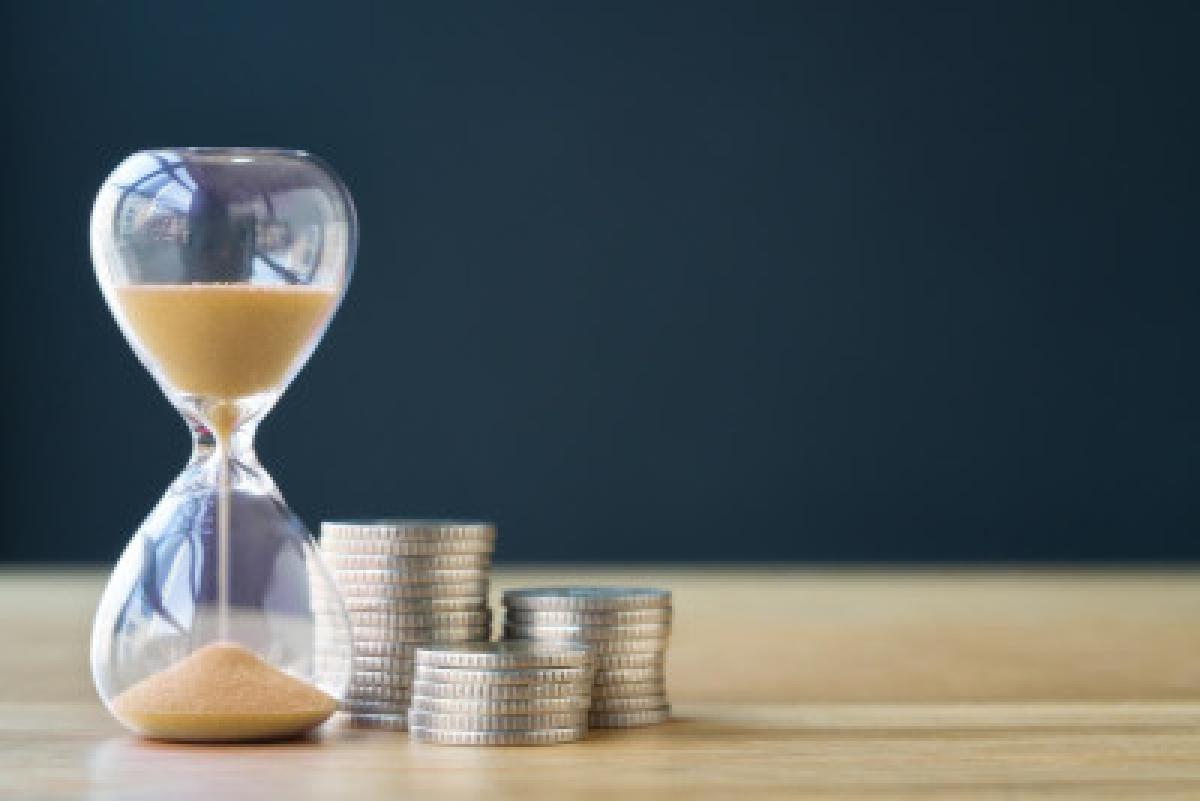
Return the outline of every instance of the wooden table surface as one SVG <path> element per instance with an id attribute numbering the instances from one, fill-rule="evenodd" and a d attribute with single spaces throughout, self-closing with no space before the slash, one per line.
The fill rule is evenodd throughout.
<path id="1" fill-rule="evenodd" d="M 583 743 L 545 748 L 456 748 L 411 744 L 405 735 L 332 729 L 312 741 L 237 747 L 163 745 L 130 738 L 108 717 L 93 694 L 85 659 L 91 617 L 104 577 L 94 573 L 0 573 L 0 798 L 193 799 L 492 799 L 919 798 L 1018 799 L 1200 798 L 1200 573 L 1176 572 L 737 570 L 640 569 L 633 571 L 496 569 L 495 587 L 553 583 L 646 583 L 674 589 L 676 616 L 667 671 L 677 719 L 645 730 L 595 732 Z"/>

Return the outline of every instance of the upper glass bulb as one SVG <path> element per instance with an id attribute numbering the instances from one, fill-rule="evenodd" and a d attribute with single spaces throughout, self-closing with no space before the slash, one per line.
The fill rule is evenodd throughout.
<path id="1" fill-rule="evenodd" d="M 357 243 L 357 220 L 350 196 L 336 176 L 311 155 L 299 151 L 207 148 L 175 148 L 138 152 L 118 166 L 101 188 L 92 214 L 91 243 L 96 273 L 106 300 L 135 351 L 175 404 L 206 421 L 218 434 L 227 433 L 269 407 L 308 358 L 332 316 L 349 281 Z"/>

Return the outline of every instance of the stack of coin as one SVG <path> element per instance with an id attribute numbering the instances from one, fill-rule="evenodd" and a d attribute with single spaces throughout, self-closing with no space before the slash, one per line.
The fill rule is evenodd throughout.
<path id="1" fill-rule="evenodd" d="M 409 720 L 410 737 L 420 742 L 453 745 L 543 745 L 576 741 L 586 736 L 592 677 L 589 651 L 585 646 L 569 643 L 521 643 L 433 646 L 416 650 L 412 699 Z"/>
<path id="2" fill-rule="evenodd" d="M 327 522 L 322 525 L 321 550 L 335 580 L 351 624 L 352 646 L 352 671 L 343 711 L 350 713 L 353 725 L 404 730 L 412 683 L 413 655 L 418 647 L 438 643 L 480 642 L 490 639 L 491 617 L 487 603 L 490 560 L 495 538 L 495 527 L 488 523 L 386 520 L 367 522 Z M 318 655 L 321 651 L 321 619 L 318 615 Z M 335 644 L 330 644 L 328 655 L 333 661 Z"/>
<path id="3" fill-rule="evenodd" d="M 504 637 L 506 641 L 533 640 L 541 643 L 582 642 L 591 648 L 594 674 L 589 722 L 592 727 L 632 727 L 667 721 L 670 711 L 665 684 L 664 663 L 672 616 L 671 592 L 657 589 L 605 587 L 575 587 L 571 588 L 538 588 L 510 590 L 502 594 L 505 612 Z"/>

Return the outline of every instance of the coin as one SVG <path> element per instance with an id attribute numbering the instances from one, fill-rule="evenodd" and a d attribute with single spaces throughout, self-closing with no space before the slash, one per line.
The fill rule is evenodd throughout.
<path id="1" fill-rule="evenodd" d="M 593 654 L 593 665 L 596 670 L 602 671 L 631 668 L 642 668 L 651 667 L 663 669 L 666 654 L 662 650 L 653 652 L 621 653 L 607 653 Z"/>
<path id="2" fill-rule="evenodd" d="M 407 687 L 413 682 L 413 674 L 409 672 L 357 671 L 351 675 L 351 681 L 354 686 L 380 686 Z"/>
<path id="3" fill-rule="evenodd" d="M 354 657 L 367 656 L 386 656 L 395 658 L 402 657 L 412 658 L 417 648 L 427 647 L 428 643 L 416 642 L 403 642 L 386 637 L 369 640 L 365 638 L 356 639 L 353 644 L 353 653 Z M 319 644 L 317 650 L 318 655 L 324 654 Z M 332 655 L 336 657 L 336 653 Z"/>
<path id="4" fill-rule="evenodd" d="M 317 666 L 321 668 L 340 670 L 344 673 L 348 669 L 355 671 L 394 671 L 399 670 L 405 673 L 413 673 L 413 655 L 395 654 L 375 656 L 358 654 L 349 657 L 339 656 L 325 656 L 322 651 L 317 650 Z M 422 643 L 406 643 L 413 649 L 421 648 Z"/>
<path id="5" fill-rule="evenodd" d="M 510 608 L 579 610 L 600 611 L 669 607 L 671 603 L 671 591 L 649 588 L 617 587 L 547 587 L 506 590 L 502 596 L 504 605 Z"/>
<path id="6" fill-rule="evenodd" d="M 411 692 L 412 678 L 405 680 L 397 680 L 373 682 L 357 681 L 351 682 L 346 691 L 347 698 L 374 700 L 405 700 L 410 697 Z"/>
<path id="7" fill-rule="evenodd" d="M 532 714 L 486 715 L 432 712 L 410 708 L 408 715 L 411 724 L 432 729 L 462 731 L 523 731 L 552 728 L 586 727 L 588 714 L 587 710 L 579 710 Z"/>
<path id="8" fill-rule="evenodd" d="M 386 714 L 390 715 L 401 714 L 407 714 L 408 701 L 352 700 L 343 700 L 339 706 L 340 710 L 356 716 L 363 715 Z"/>
<path id="9" fill-rule="evenodd" d="M 387 569 L 347 569 L 335 568 L 332 573 L 338 585 L 350 585 L 403 584 L 449 584 L 469 582 L 480 582 L 488 579 L 490 571 L 477 569 L 450 569 L 419 571 L 403 571 Z"/>
<path id="10" fill-rule="evenodd" d="M 479 641 L 485 641 L 490 635 L 490 626 L 446 626 L 430 628 L 381 628 L 352 625 L 351 630 L 355 642 L 366 641 L 389 642 L 408 642 L 429 644 L 441 642 L 452 643 Z"/>
<path id="11" fill-rule="evenodd" d="M 354 626 L 382 628 L 428 628 L 470 626 L 490 626 L 491 616 L 487 610 L 471 610 L 471 611 L 392 613 L 368 611 L 356 611 L 346 613 Z M 324 617 L 318 614 L 318 623 Z"/>
<path id="12" fill-rule="evenodd" d="M 669 623 L 672 618 L 672 609 L 668 607 L 620 610 L 597 611 L 550 609 L 534 609 L 508 606 L 505 610 L 505 619 L 509 622 L 525 624 L 552 625 L 582 625 L 587 626 L 641 624 L 646 623 Z"/>
<path id="13" fill-rule="evenodd" d="M 545 682 L 518 684 L 479 684 L 431 681 L 414 676 L 412 687 L 413 696 L 420 695 L 431 698 L 474 699 L 491 701 L 514 700 L 533 700 L 547 698 L 580 697 L 590 700 L 591 683 L 585 678 L 569 682 Z"/>
<path id="14" fill-rule="evenodd" d="M 350 726 L 356 728 L 402 731 L 407 730 L 407 715 L 403 713 L 390 713 L 386 714 L 372 713 L 354 713 L 344 714 Z"/>
<path id="15" fill-rule="evenodd" d="M 331 568 L 354 569 L 375 569 L 407 571 L 425 571 L 451 569 L 489 569 L 491 562 L 490 554 L 451 554 L 424 556 L 382 555 L 366 554 L 344 554 L 322 548 L 322 557 Z"/>
<path id="16" fill-rule="evenodd" d="M 668 643 L 667 638 L 588 640 L 586 644 L 595 657 L 616 654 L 634 653 L 659 654 L 666 650 Z M 504 642 L 534 642 L 548 645 L 551 644 L 582 643 L 583 641 L 576 638 L 540 637 L 518 637 L 506 626 L 504 630 Z"/>
<path id="17" fill-rule="evenodd" d="M 354 684 L 347 693 L 345 700 L 351 703 L 356 703 L 364 701 L 387 701 L 401 703 L 407 705 L 411 697 L 410 688 L 406 686 L 397 686 L 389 687 L 370 685 L 362 685 Z"/>
<path id="18" fill-rule="evenodd" d="M 652 709 L 628 712 L 589 712 L 589 726 L 599 728 L 617 728 L 641 726 L 665 722 L 670 718 L 670 706 L 665 706 L 658 709 Z"/>
<path id="19" fill-rule="evenodd" d="M 518 669 L 487 669 L 447 668 L 422 665 L 414 665 L 414 677 L 419 680 L 476 684 L 525 684 L 547 682 L 577 682 L 590 684 L 591 672 L 589 668 L 540 668 Z"/>
<path id="20" fill-rule="evenodd" d="M 356 641 L 355 646 L 355 658 L 364 657 L 405 657 L 410 659 L 414 656 L 417 649 L 427 645 L 420 643 L 404 643 L 389 641 Z"/>
<path id="21" fill-rule="evenodd" d="M 548 729 L 519 732 L 507 732 L 485 731 L 474 732 L 460 731 L 446 731 L 410 726 L 410 738 L 417 742 L 446 745 L 514 745 L 547 745 L 572 742 L 582 739 L 586 734 L 586 727 Z"/>
<path id="22" fill-rule="evenodd" d="M 603 698 L 623 698 L 654 695 L 665 696 L 666 690 L 665 681 L 630 682 L 614 683 L 593 686 L 592 699 Z"/>
<path id="23" fill-rule="evenodd" d="M 520 641 L 437 647 L 420 649 L 414 658 L 417 665 L 458 668 L 526 668 L 549 667 L 580 667 L 590 664 L 590 653 L 587 646 L 568 643 L 541 644 L 528 641 Z"/>
<path id="24" fill-rule="evenodd" d="M 345 596 L 343 600 L 347 614 L 358 612 L 370 612 L 392 614 L 407 614 L 428 613 L 437 614 L 454 611 L 478 611 L 486 609 L 486 598 L 482 596 L 459 598 L 382 598 L 371 596 Z"/>
<path id="25" fill-rule="evenodd" d="M 504 627 L 508 636 L 518 639 L 576 639 L 588 642 L 617 639 L 666 639 L 670 633 L 670 623 L 653 623 L 618 625 L 552 625 L 519 623 L 507 619 Z"/>
<path id="26" fill-rule="evenodd" d="M 494 524 L 483 521 L 394 520 L 377 520 L 325 521 L 321 524 L 321 540 L 360 539 L 378 539 L 408 541 L 440 541 L 466 539 L 495 539 L 496 531 Z"/>
<path id="27" fill-rule="evenodd" d="M 411 656 L 364 656 L 352 656 L 350 666 L 355 673 L 374 673 L 389 674 L 402 673 L 411 674 L 413 665 Z M 343 664 L 335 663 L 335 667 L 342 668 Z M 317 664 L 323 664 L 319 656 Z"/>
<path id="28" fill-rule="evenodd" d="M 618 712 L 639 711 L 653 709 L 659 709 L 669 703 L 665 695 L 660 694 L 650 696 L 619 698 L 599 698 L 592 696 L 591 712 Z"/>
<path id="29" fill-rule="evenodd" d="M 593 677 L 593 681 L 596 686 L 618 683 L 656 681 L 665 681 L 663 667 L 660 665 L 655 667 L 636 667 L 605 670 L 596 670 Z"/>
<path id="30" fill-rule="evenodd" d="M 416 541 L 373 539 L 348 539 L 326 540 L 322 538 L 321 553 L 333 553 L 347 555 L 414 556 L 432 556 L 474 554 L 491 554 L 494 548 L 494 541 L 487 539 L 474 539 L 427 541 Z"/>
<path id="31" fill-rule="evenodd" d="M 449 583 L 403 584 L 394 583 L 365 585 L 338 582 L 338 587 L 343 596 L 383 598 L 412 598 L 431 599 L 452 597 L 459 598 L 486 598 L 489 590 L 489 583 L 485 578 L 481 580 Z"/>
<path id="32" fill-rule="evenodd" d="M 528 699 L 510 699 L 451 698 L 423 695 L 414 691 L 411 700 L 411 709 L 431 712 L 486 715 L 534 714 L 553 712 L 571 712 L 586 711 L 590 705 L 590 697 L 575 695 Z"/>
<path id="33" fill-rule="evenodd" d="M 413 667 L 411 657 L 395 656 L 388 657 L 384 656 L 377 657 L 363 656 L 352 657 L 349 661 L 335 660 L 327 661 L 319 654 L 316 659 L 316 665 L 319 670 L 337 672 L 354 676 L 361 674 L 368 676 L 373 674 L 386 675 L 392 675 L 411 674 Z"/>

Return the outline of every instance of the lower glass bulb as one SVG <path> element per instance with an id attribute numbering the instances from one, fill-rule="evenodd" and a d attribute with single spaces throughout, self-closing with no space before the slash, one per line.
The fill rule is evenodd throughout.
<path id="1" fill-rule="evenodd" d="M 228 560 L 224 568 L 219 560 L 219 456 L 199 430 L 194 457 L 128 544 L 108 583 L 97 612 L 92 635 L 91 665 L 97 691 L 113 715 L 131 730 L 150 737 L 174 740 L 227 741 L 279 738 L 304 734 L 328 719 L 345 695 L 351 671 L 350 627 L 338 593 L 303 523 L 290 511 L 246 445 L 228 461 Z"/>

